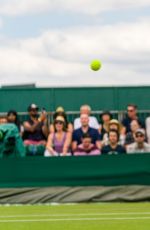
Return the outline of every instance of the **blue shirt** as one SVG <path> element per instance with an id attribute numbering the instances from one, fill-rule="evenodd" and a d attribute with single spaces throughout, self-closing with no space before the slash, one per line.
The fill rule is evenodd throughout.
<path id="1" fill-rule="evenodd" d="M 95 144 L 97 140 L 98 141 L 101 140 L 101 136 L 98 131 L 99 130 L 89 127 L 87 133 L 89 133 L 89 135 L 90 135 L 92 139 L 92 143 Z M 77 143 L 77 145 L 81 144 L 82 140 L 82 137 L 84 133 L 82 129 L 83 128 L 80 128 L 73 131 L 73 141 L 76 141 Z"/>

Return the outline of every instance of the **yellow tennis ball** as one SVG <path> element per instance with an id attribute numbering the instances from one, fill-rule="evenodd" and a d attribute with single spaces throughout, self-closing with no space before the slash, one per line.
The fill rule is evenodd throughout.
<path id="1" fill-rule="evenodd" d="M 97 71 L 101 68 L 102 65 L 100 61 L 98 60 L 93 60 L 90 65 L 90 66 L 92 70 Z"/>

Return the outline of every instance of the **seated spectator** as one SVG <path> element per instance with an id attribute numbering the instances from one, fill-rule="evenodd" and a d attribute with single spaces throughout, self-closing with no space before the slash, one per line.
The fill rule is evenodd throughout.
<path id="1" fill-rule="evenodd" d="M 119 154 L 126 153 L 126 151 L 124 147 L 118 144 L 119 138 L 119 132 L 118 134 L 117 130 L 110 130 L 109 135 L 109 144 L 103 147 L 102 148 L 101 153 L 104 154 Z"/>
<path id="2" fill-rule="evenodd" d="M 0 116 L 0 124 L 6 124 L 7 122 L 7 117 L 5 116 Z"/>
<path id="3" fill-rule="evenodd" d="M 18 129 L 20 134 L 22 135 L 23 131 L 23 126 L 21 126 L 21 124 L 19 120 L 17 112 L 14 110 L 9 110 L 7 114 L 7 121 L 8 123 L 12 123 L 16 125 Z"/>
<path id="4" fill-rule="evenodd" d="M 150 145 L 150 117 L 147 117 L 146 120 L 146 130 L 147 140 Z"/>
<path id="5" fill-rule="evenodd" d="M 98 122 L 96 117 L 92 116 L 90 116 L 91 111 L 91 107 L 88 105 L 82 105 L 80 108 L 80 117 L 81 115 L 83 114 L 87 114 L 89 117 L 89 126 L 92 128 L 96 129 L 100 131 L 100 126 Z M 77 118 L 74 120 L 74 129 L 78 129 L 81 128 L 81 120 L 80 118 L 81 117 Z"/>
<path id="6" fill-rule="evenodd" d="M 102 145 L 108 145 L 109 143 L 109 134 L 110 130 L 116 130 L 118 132 L 119 136 L 119 143 L 120 145 L 124 145 L 125 137 L 125 136 L 122 132 L 123 128 L 122 124 L 117 120 L 115 119 L 113 119 L 109 121 L 108 126 L 108 132 L 104 134 L 102 142 Z"/>
<path id="7" fill-rule="evenodd" d="M 135 134 L 137 130 L 137 129 L 141 128 L 139 123 L 138 120 L 132 120 L 130 124 L 130 127 L 131 131 L 126 134 L 125 143 L 125 145 L 128 145 L 134 142 L 135 140 Z"/>
<path id="8" fill-rule="evenodd" d="M 135 133 L 135 142 L 127 146 L 127 153 L 131 154 L 134 153 L 150 153 L 150 145 L 144 141 L 145 139 L 145 133 L 144 129 L 137 129 Z"/>
<path id="9" fill-rule="evenodd" d="M 33 152 L 35 152 L 35 150 L 34 146 L 39 145 L 45 146 L 48 134 L 47 118 L 47 114 L 42 112 L 39 118 L 38 111 L 38 106 L 34 104 L 31 104 L 28 108 L 29 115 L 29 119 L 23 123 L 24 129 L 23 137 L 24 141 L 24 144 L 28 146 L 29 145 L 31 145 L 33 148 Z"/>
<path id="10" fill-rule="evenodd" d="M 70 153 L 69 149 L 71 142 L 71 133 L 70 133 L 66 131 L 66 127 L 65 120 L 63 116 L 57 116 L 55 120 L 54 121 L 54 127 L 55 131 L 54 133 L 50 133 L 48 139 L 46 146 L 46 150 L 45 151 L 44 156 L 57 156 L 61 155 L 63 156 L 68 155 L 69 151 Z"/>
<path id="11" fill-rule="evenodd" d="M 93 144 L 92 145 L 92 140 L 91 136 L 87 133 L 84 133 L 82 137 L 82 142 L 73 153 L 73 155 L 77 156 L 92 155 L 98 155 L 100 154 L 100 150 Z"/>
<path id="12" fill-rule="evenodd" d="M 102 148 L 101 147 L 101 137 L 97 129 L 91 128 L 89 125 L 89 118 L 88 114 L 81 114 L 80 117 L 81 124 L 81 128 L 79 128 L 73 131 L 73 138 L 72 145 L 72 149 L 74 152 L 77 148 L 79 144 L 80 145 L 82 142 L 82 137 L 84 133 L 89 133 L 89 135 L 90 135 L 92 139 L 92 143 L 95 144 L 98 149 Z"/>
<path id="13" fill-rule="evenodd" d="M 108 111 L 104 111 L 100 116 L 101 122 L 102 123 L 100 129 L 101 131 L 100 132 L 103 140 L 103 138 L 104 134 L 107 133 L 108 133 L 108 129 L 109 123 L 112 118 L 112 114 Z"/>
<path id="14" fill-rule="evenodd" d="M 19 134 L 18 129 L 15 124 L 6 123 L 4 124 L 0 124 L 0 157 L 11 157 L 9 158 L 16 157 L 24 157 L 26 154 L 22 139 Z"/>
<path id="15" fill-rule="evenodd" d="M 67 116 L 65 112 L 63 107 L 58 107 L 56 110 L 56 111 L 53 116 L 53 120 L 54 120 L 58 117 L 56 116 L 63 116 L 65 120 L 66 130 L 68 132 L 72 133 L 73 131 L 73 125 L 69 122 L 68 121 Z M 54 124 L 50 124 L 50 133 L 54 133 L 55 129 L 54 128 Z"/>
<path id="16" fill-rule="evenodd" d="M 126 133 L 131 132 L 131 128 L 130 124 L 132 120 L 138 120 L 139 123 L 142 128 L 145 128 L 145 126 L 144 122 L 140 119 L 138 118 L 137 111 L 137 106 L 133 104 L 129 104 L 127 107 L 127 116 L 123 119 L 122 123 L 125 128 L 124 133 Z"/>

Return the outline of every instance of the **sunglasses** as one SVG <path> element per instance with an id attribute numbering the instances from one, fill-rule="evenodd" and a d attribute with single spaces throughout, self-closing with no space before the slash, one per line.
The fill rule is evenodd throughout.
<path id="1" fill-rule="evenodd" d="M 57 120 L 56 122 L 55 120 L 55 124 L 64 124 L 64 122 L 62 121 Z"/>
<path id="2" fill-rule="evenodd" d="M 126 110 L 129 112 L 133 112 L 135 110 Z"/>
<path id="3" fill-rule="evenodd" d="M 143 137 L 145 136 L 141 134 L 137 134 L 136 137 Z"/>
<path id="4" fill-rule="evenodd" d="M 30 112 L 37 112 L 39 110 L 37 109 L 30 109 Z"/>

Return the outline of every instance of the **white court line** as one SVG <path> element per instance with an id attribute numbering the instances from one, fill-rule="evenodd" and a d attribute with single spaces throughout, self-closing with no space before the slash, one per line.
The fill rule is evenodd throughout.
<path id="1" fill-rule="evenodd" d="M 77 213 L 72 214 L 68 213 L 69 214 L 33 214 L 23 215 L 25 214 L 19 215 L 4 215 L 2 216 L 1 214 L 0 218 L 12 218 L 27 217 L 65 217 L 80 216 L 103 216 L 107 215 L 105 216 L 118 215 L 149 215 L 150 213 L 150 212 L 123 212 L 125 213 L 121 212 L 122 213 L 117 212 L 115 213 L 87 213 L 75 214 Z"/>
<path id="2" fill-rule="evenodd" d="M 86 221 L 84 220 L 88 221 L 99 220 L 103 221 L 108 220 L 150 220 L 150 217 L 132 217 L 126 218 L 122 217 L 124 218 L 119 217 L 116 217 L 112 218 L 75 218 L 63 219 L 65 218 L 61 219 L 27 219 L 23 220 L 25 219 L 19 220 L 0 220 L 0 223 L 7 223 L 11 222 L 15 223 L 16 221 L 16 223 L 19 222 L 51 222 L 66 221 Z"/>

